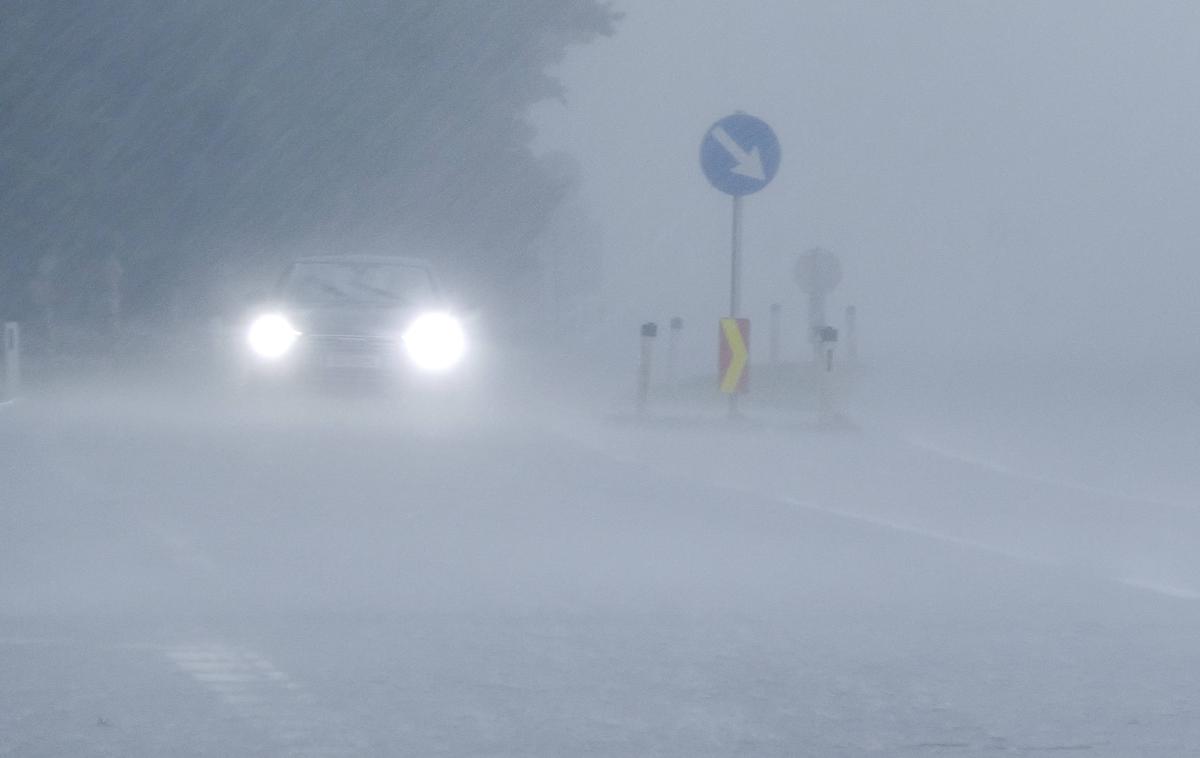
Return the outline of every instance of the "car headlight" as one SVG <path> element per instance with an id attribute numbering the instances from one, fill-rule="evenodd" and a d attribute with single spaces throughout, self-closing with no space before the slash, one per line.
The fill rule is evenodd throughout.
<path id="1" fill-rule="evenodd" d="M 462 359 L 466 351 L 466 338 L 460 322 L 448 313 L 434 313 L 422 314 L 410 323 L 402 336 L 404 346 L 411 359 L 419 368 L 430 371 L 442 371 L 453 367 Z"/>
<path id="2" fill-rule="evenodd" d="M 276 359 L 281 357 L 289 351 L 300 334 L 283 315 L 276 314 L 268 314 L 257 317 L 252 323 L 247 334 L 247 340 L 250 347 L 255 353 L 261 357 L 269 359 Z"/>

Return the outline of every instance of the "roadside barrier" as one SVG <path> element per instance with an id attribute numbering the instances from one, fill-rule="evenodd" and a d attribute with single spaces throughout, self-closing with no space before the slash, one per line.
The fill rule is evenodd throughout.
<path id="1" fill-rule="evenodd" d="M 9 402 L 19 396 L 21 388 L 21 339 L 19 323 L 13 322 L 5 322 L 3 332 L 3 363 L 2 384 L 0 384 L 0 402 Z"/>

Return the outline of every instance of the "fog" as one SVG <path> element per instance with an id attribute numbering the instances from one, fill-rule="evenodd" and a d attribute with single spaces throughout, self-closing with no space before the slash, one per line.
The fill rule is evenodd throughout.
<path id="1" fill-rule="evenodd" d="M 750 316 L 763 323 L 771 301 L 802 311 L 801 295 L 790 282 L 790 263 L 797 253 L 819 244 L 839 254 L 849 274 L 836 299 L 858 305 L 871 324 L 874 349 L 931 355 L 1040 356 L 1099 359 L 1117 352 L 1137 360 L 1172 360 L 1195 353 L 1184 345 L 1200 325 L 1188 291 L 1198 272 L 1192 216 L 1197 162 L 1196 37 L 1200 16 L 1192 3 L 814 3 L 698 4 L 683 1 L 628 3 L 620 34 L 576 52 L 559 71 L 570 92 L 566 106 L 547 102 L 536 109 L 540 146 L 571 151 L 584 169 L 583 195 L 610 215 L 605 228 L 606 282 L 615 313 L 711 316 L 722 308 L 727 285 L 728 199 L 706 185 L 697 167 L 697 145 L 710 122 L 741 109 L 770 122 L 783 144 L 783 166 L 770 187 L 747 200 L 745 235 Z"/>
<path id="2" fill-rule="evenodd" d="M 807 756 L 1038 754 L 1177 756 L 1195 752 L 1200 626 L 1200 396 L 1190 208 L 1196 204 L 1200 12 L 1188 3 L 849 3 L 526 0 L 487 4 L 428 0 L 313 4 L 18 2 L 0 11 L 0 322 L 0 756 L 754 755 Z M 702 142 L 730 153 L 731 173 L 765 185 L 742 198 L 741 311 L 729 314 L 732 202 L 700 168 Z M 821 324 L 792 273 L 800 254 L 818 247 L 836 255 L 842 269 Z M 765 120 L 783 147 L 778 174 L 749 166 L 767 146 L 716 122 L 739 112 Z"/>

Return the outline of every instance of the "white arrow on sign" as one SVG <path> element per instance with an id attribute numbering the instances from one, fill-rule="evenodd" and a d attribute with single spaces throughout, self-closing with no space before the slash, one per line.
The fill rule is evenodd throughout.
<path id="1" fill-rule="evenodd" d="M 712 135 L 717 141 L 735 160 L 735 165 L 731 168 L 732 173 L 742 175 L 760 181 L 766 180 L 760 154 L 758 148 L 754 147 L 748 152 L 743 149 L 722 127 L 718 126 L 712 130 Z"/>

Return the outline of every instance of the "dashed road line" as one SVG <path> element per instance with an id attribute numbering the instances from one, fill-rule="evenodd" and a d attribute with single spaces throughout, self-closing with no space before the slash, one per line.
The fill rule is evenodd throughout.
<path id="1" fill-rule="evenodd" d="M 211 643 L 168 647 L 164 652 L 169 662 L 219 698 L 239 716 L 265 732 L 270 740 L 290 755 L 315 756 L 350 756 L 364 754 L 368 742 L 340 717 L 326 709 L 301 685 L 260 655 L 246 649 Z"/>

